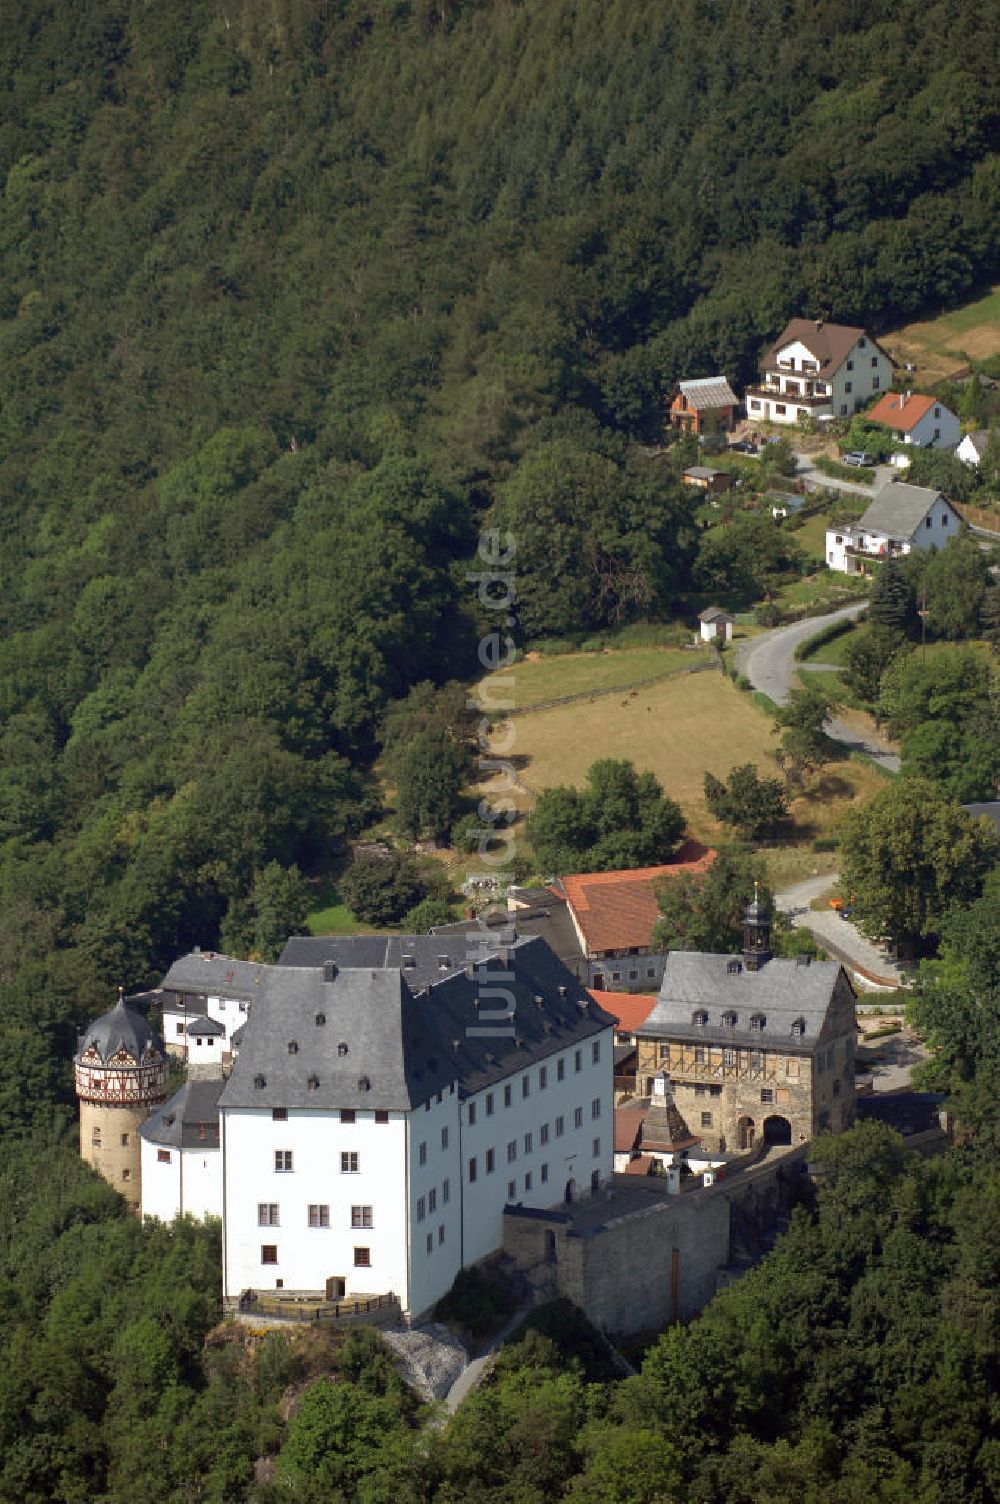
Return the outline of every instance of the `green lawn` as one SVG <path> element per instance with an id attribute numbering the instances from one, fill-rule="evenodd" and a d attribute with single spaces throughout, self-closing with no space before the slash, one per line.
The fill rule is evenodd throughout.
<path id="1" fill-rule="evenodd" d="M 811 664 L 835 664 L 841 668 L 847 664 L 847 651 L 859 631 L 859 627 L 851 627 L 849 630 L 805 653 L 802 660 L 804 666 Z"/>
<path id="2" fill-rule="evenodd" d="M 995 287 L 987 294 L 934 319 L 914 323 L 884 337 L 881 342 L 898 361 L 911 360 L 918 366 L 917 379 L 924 390 L 926 383 L 943 379 L 968 359 L 982 360 L 1000 352 L 1000 287 Z"/>
<path id="3" fill-rule="evenodd" d="M 624 687 L 634 683 L 691 668 L 706 661 L 711 654 L 707 648 L 684 648 L 651 646 L 598 653 L 579 653 L 544 656 L 520 661 L 504 673 L 490 676 L 479 685 L 478 692 L 484 705 L 524 707 L 543 703 L 570 695 Z M 491 680 L 497 681 L 491 695 Z"/>

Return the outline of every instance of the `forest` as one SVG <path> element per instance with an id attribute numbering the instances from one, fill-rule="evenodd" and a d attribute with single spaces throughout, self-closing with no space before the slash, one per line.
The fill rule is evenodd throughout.
<path id="1" fill-rule="evenodd" d="M 617 0 L 243 0 L 239 3 L 11 0 L 0 36 L 0 1169 L 6 1195 L 0 1287 L 0 1498 L 12 1501 L 214 1499 L 310 1495 L 293 1471 L 253 1486 L 253 1458 L 274 1448 L 287 1355 L 201 1346 L 218 1313 L 214 1230 L 140 1228 L 75 1159 L 70 1062 L 77 1029 L 123 987 L 147 986 L 188 945 L 269 932 L 378 809 L 373 769 L 395 706 L 416 686 L 470 677 L 482 614 L 467 580 L 481 528 L 517 530 L 520 638 L 680 614 L 696 598 L 700 544 L 677 484 L 650 456 L 674 381 L 719 370 L 742 383 L 789 315 L 863 322 L 873 331 L 960 300 L 999 274 L 998 32 L 987 0 L 702 1 L 639 5 Z M 749 1285 L 726 1299 L 745 1324 L 744 1368 L 713 1372 L 707 1340 L 686 1385 L 654 1370 L 613 1394 L 554 1361 L 543 1342 L 505 1377 L 510 1427 L 489 1457 L 448 1438 L 414 1462 L 412 1414 L 375 1353 L 355 1355 L 352 1384 L 398 1411 L 394 1457 L 328 1484 L 324 1497 L 548 1497 L 571 1483 L 579 1498 L 611 1498 L 620 1423 L 637 1427 L 658 1471 L 620 1498 L 809 1498 L 793 1479 L 840 1476 L 820 1397 L 837 1388 L 851 1327 L 880 1309 L 907 1236 L 936 1251 L 907 1310 L 923 1334 L 899 1405 L 880 1389 L 888 1347 L 852 1378 L 852 1449 L 881 1481 L 815 1498 L 991 1498 L 997 1472 L 991 1436 L 992 1295 L 962 1209 L 987 1175 L 972 1146 L 947 1164 L 900 1168 L 893 1193 L 841 1211 L 804 1210 L 781 1257 L 807 1279 L 817 1224 L 830 1230 L 830 1276 L 802 1303 L 801 1330 L 830 1332 L 828 1367 L 781 1416 L 764 1404 L 787 1349 L 759 1344 Z M 977 1402 L 929 1450 L 914 1440 L 914 1405 L 942 1345 L 954 1404 Z M 661 1454 L 681 1394 L 725 1395 L 737 1423 L 731 1437 L 712 1432 L 712 1403 L 685 1417 L 677 1456 Z M 537 1428 L 563 1417 L 557 1476 L 524 1476 Z M 662 1339 L 682 1375 L 694 1345 L 680 1332 Z"/>

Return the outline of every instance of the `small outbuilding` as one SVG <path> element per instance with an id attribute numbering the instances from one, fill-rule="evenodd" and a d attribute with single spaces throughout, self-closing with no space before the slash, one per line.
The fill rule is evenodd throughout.
<path id="1" fill-rule="evenodd" d="M 707 466 L 696 465 L 688 468 L 683 472 L 682 480 L 685 484 L 700 489 L 710 495 L 716 495 L 729 490 L 733 484 L 733 476 L 729 471 Z"/>
<path id="2" fill-rule="evenodd" d="M 702 641 L 711 641 L 728 642 L 732 640 L 735 623 L 735 617 L 721 608 L 711 606 L 699 615 L 700 634 Z"/>
<path id="3" fill-rule="evenodd" d="M 671 402 L 669 420 L 672 427 L 699 435 L 707 431 L 728 432 L 734 427 L 738 400 L 726 378 L 722 375 L 680 382 L 678 391 Z"/>

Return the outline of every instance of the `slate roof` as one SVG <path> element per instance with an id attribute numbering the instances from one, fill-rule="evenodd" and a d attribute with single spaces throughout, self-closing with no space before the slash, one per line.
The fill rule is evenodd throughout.
<path id="1" fill-rule="evenodd" d="M 502 943 L 501 935 L 511 940 L 528 936 L 537 936 L 545 941 L 562 961 L 577 975 L 580 970 L 580 963 L 585 961 L 585 953 L 564 896 L 545 889 L 539 902 L 531 907 L 482 917 L 478 925 L 464 921 L 434 927 L 431 932 L 437 941 L 448 940 L 453 946 L 457 937 L 486 932 L 497 937 L 497 943 Z"/>
<path id="2" fill-rule="evenodd" d="M 669 953 L 658 999 L 645 1024 L 637 1031 L 639 1038 L 667 1038 L 685 1041 L 811 1053 L 818 1045 L 843 969 L 833 961 L 802 964 L 796 959 L 770 959 L 757 971 L 748 971 L 737 956 L 677 951 Z M 751 1028 L 751 1015 L 764 1015 L 764 1027 Z M 792 1025 L 801 1019 L 805 1027 L 801 1035 L 792 1034 Z M 736 1014 L 735 1026 L 723 1023 L 723 1014 Z M 708 1013 L 705 1025 L 694 1021 L 698 1012 Z"/>
<path id="3" fill-rule="evenodd" d="M 322 967 L 266 966 L 259 1005 L 252 1010 L 234 1067 L 220 1098 L 221 1108 L 296 1107 L 408 1110 L 456 1084 L 462 1095 L 477 1091 L 558 1051 L 613 1027 L 613 1023 L 542 940 L 532 937 L 517 942 L 479 964 L 440 975 L 422 987 L 411 981 L 397 960 L 380 967 L 344 967 L 329 982 Z M 513 998 L 511 1010 L 504 1018 L 496 1016 Z"/>
<path id="4" fill-rule="evenodd" d="M 735 406 L 739 403 L 724 375 L 679 382 L 679 387 L 689 406 L 697 410 L 707 410 Z"/>
<path id="5" fill-rule="evenodd" d="M 866 421 L 881 424 L 903 433 L 910 432 L 936 404 L 936 398 L 922 394 L 887 392 L 871 410 L 864 415 Z"/>
<path id="6" fill-rule="evenodd" d="M 430 935 L 414 936 L 391 935 L 308 937 L 292 937 L 285 945 L 277 965 L 321 968 L 328 959 L 343 967 L 381 968 L 390 967 L 402 968 L 410 985 L 416 988 L 436 983 L 444 976 L 463 969 L 486 949 L 492 952 L 523 937 L 538 934 L 560 957 L 578 959 L 583 954 L 564 900 L 548 894 L 548 904 L 538 909 L 502 912 L 478 922 L 466 920 L 434 927 Z"/>
<path id="7" fill-rule="evenodd" d="M 203 1015 L 199 1015 L 186 1019 L 186 1034 L 198 1036 L 216 1036 L 225 1034 L 225 1029 L 223 1025 L 207 1016 Z"/>
<path id="8" fill-rule="evenodd" d="M 772 368 L 776 365 L 779 352 L 785 347 L 797 341 L 803 344 L 818 362 L 821 372 L 829 378 L 836 372 L 851 353 L 859 339 L 867 335 L 863 328 L 793 317 L 788 323 L 780 336 L 766 353 L 762 362 L 763 369 Z M 873 349 L 880 350 L 876 342 L 867 336 L 869 342 Z"/>
<path id="9" fill-rule="evenodd" d="M 937 500 L 945 500 L 940 491 L 896 481 L 891 481 L 882 487 L 853 529 L 857 532 L 878 532 L 894 538 L 910 539 L 922 523 L 928 511 Z"/>
<path id="10" fill-rule="evenodd" d="M 161 984 L 165 991 L 250 1000 L 257 995 L 265 968 L 262 964 L 237 959 L 223 954 L 197 949 L 174 961 Z"/>
<path id="11" fill-rule="evenodd" d="M 735 616 L 721 608 L 714 606 L 710 606 L 699 614 L 698 621 L 706 623 L 716 621 L 721 618 L 735 623 Z"/>
<path id="12" fill-rule="evenodd" d="M 158 1146 L 207 1150 L 217 1150 L 219 1146 L 219 1114 L 218 1103 L 223 1084 L 221 1077 L 211 1080 L 190 1080 L 140 1126 L 139 1132 L 143 1139 Z"/>
<path id="13" fill-rule="evenodd" d="M 78 1057 L 92 1048 L 96 1049 L 102 1062 L 106 1064 L 123 1047 L 136 1063 L 140 1063 L 148 1051 L 163 1054 L 163 1045 L 159 1036 L 145 1017 L 126 1005 L 124 999 L 120 998 L 115 1007 L 92 1022 L 78 1037 Z"/>
<path id="14" fill-rule="evenodd" d="M 673 862 L 652 867 L 609 872 L 567 875 L 560 879 L 560 885 L 571 908 L 589 954 L 618 950 L 648 949 L 659 909 L 654 889 L 657 882 L 688 873 L 703 873 L 715 858 L 716 852 L 689 840 L 682 846 Z"/>

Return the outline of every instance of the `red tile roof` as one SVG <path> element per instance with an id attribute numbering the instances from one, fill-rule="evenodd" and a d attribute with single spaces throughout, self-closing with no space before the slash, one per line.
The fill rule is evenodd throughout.
<path id="1" fill-rule="evenodd" d="M 686 841 L 672 862 L 658 866 L 620 871 L 569 875 L 562 878 L 558 886 L 564 893 L 589 954 L 619 950 L 648 949 L 654 925 L 660 914 L 653 886 L 659 881 L 683 874 L 701 874 L 711 865 L 717 853 L 693 841 Z"/>
<path id="2" fill-rule="evenodd" d="M 622 1031 L 632 1033 L 639 1029 L 645 1022 L 657 1001 L 657 994 L 632 994 L 594 989 L 588 989 L 590 994 L 604 1011 L 615 1017 Z"/>
<path id="3" fill-rule="evenodd" d="M 629 1161 L 624 1170 L 625 1174 L 644 1176 L 650 1175 L 656 1162 L 653 1156 L 647 1155 L 641 1155 Z"/>
<path id="4" fill-rule="evenodd" d="M 901 432 L 910 432 L 935 404 L 936 399 L 926 395 L 889 392 L 885 394 L 875 407 L 864 415 L 866 421 L 883 424 Z"/>
<path id="5" fill-rule="evenodd" d="M 616 1107 L 614 1111 L 614 1153 L 627 1153 L 637 1147 L 642 1129 L 646 1108 L 634 1107 Z"/>

